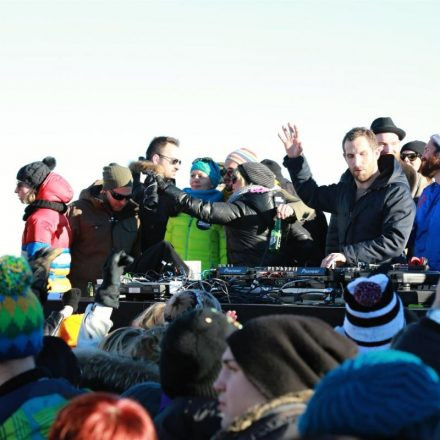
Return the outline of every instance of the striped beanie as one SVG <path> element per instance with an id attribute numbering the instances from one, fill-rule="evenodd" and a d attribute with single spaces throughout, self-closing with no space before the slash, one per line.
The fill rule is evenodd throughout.
<path id="1" fill-rule="evenodd" d="M 337 368 L 329 372 L 316 387 L 315 391 L 298 423 L 301 437 L 313 437 L 325 434 L 354 436 L 365 438 L 400 438 L 399 433 L 440 413 L 440 381 L 435 371 L 422 362 L 420 358 L 412 354 L 396 350 L 385 350 L 361 354 L 356 358 L 347 360 Z M 413 436 L 404 438 L 422 438 Z M 439 437 L 430 436 L 431 439 Z"/>
<path id="2" fill-rule="evenodd" d="M 383 274 L 378 274 L 368 278 L 360 277 L 356 279 L 347 285 L 347 289 L 344 293 L 345 305 L 346 311 L 343 326 L 344 334 L 358 344 L 359 352 L 389 348 L 391 341 L 395 334 L 405 326 L 404 312 L 402 303 L 398 295 L 394 292 L 387 276 Z"/>
<path id="3" fill-rule="evenodd" d="M 225 166 L 228 161 L 232 161 L 236 163 L 239 165 L 248 162 L 258 162 L 258 160 L 256 154 L 250 150 L 246 148 L 239 148 L 228 155 L 225 160 Z"/>
<path id="4" fill-rule="evenodd" d="M 6 256 L 0 257 L 0 362 L 9 360 L 22 358 L 36 354 L 41 350 L 43 341 L 43 328 L 44 320 L 43 311 L 40 302 L 31 290 L 32 272 L 27 262 L 23 257 Z"/>

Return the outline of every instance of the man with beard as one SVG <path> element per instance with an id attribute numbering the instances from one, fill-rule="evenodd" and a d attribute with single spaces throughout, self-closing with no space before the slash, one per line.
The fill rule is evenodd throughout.
<path id="1" fill-rule="evenodd" d="M 422 161 L 419 172 L 426 177 L 434 179 L 433 183 L 425 188 L 418 202 L 417 211 L 414 227 L 415 236 L 414 253 L 415 256 L 427 258 L 429 267 L 433 270 L 440 270 L 440 186 L 438 182 L 440 182 L 440 134 L 433 134 L 426 146 L 422 157 Z"/>
<path id="2" fill-rule="evenodd" d="M 284 160 L 284 164 L 288 169 L 295 188 L 301 199 L 309 206 L 315 209 L 337 214 L 337 230 L 338 252 L 332 252 L 323 259 L 321 266 L 330 268 L 340 264 L 355 265 L 361 262 L 378 264 L 403 260 L 404 249 L 410 234 L 415 214 L 415 206 L 410 194 L 406 178 L 400 166 L 392 155 L 379 156 L 381 151 L 373 131 L 364 128 L 354 127 L 344 137 L 342 143 L 343 155 L 348 167 L 338 184 L 318 186 L 314 180 L 306 160 L 302 153 L 303 149 L 296 126 L 289 124 L 279 136 L 285 147 L 287 155 Z"/>

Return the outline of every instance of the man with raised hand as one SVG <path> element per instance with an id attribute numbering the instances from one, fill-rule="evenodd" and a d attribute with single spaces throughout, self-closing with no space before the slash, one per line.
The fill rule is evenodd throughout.
<path id="1" fill-rule="evenodd" d="M 380 156 L 380 149 L 373 132 L 365 128 L 357 127 L 347 132 L 342 141 L 343 155 L 348 167 L 338 184 L 320 186 L 313 180 L 311 172 L 303 153 L 303 148 L 297 127 L 289 123 L 279 136 L 284 145 L 286 153 L 284 164 L 288 170 L 297 193 L 306 204 L 315 209 L 337 214 L 338 252 L 332 252 L 324 258 L 321 265 L 328 268 L 343 264 L 354 265 L 361 263 L 381 263 L 397 261 L 402 258 L 405 246 L 410 234 L 415 214 L 415 208 L 404 173 L 398 163 L 392 155 Z"/>

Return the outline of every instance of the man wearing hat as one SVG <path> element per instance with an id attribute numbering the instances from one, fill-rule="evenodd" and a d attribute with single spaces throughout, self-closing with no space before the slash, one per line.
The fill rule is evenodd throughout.
<path id="1" fill-rule="evenodd" d="M 73 286 L 81 289 L 83 295 L 87 294 L 87 284 L 91 281 L 94 285 L 96 280 L 102 278 L 102 271 L 105 260 L 112 251 L 119 251 L 123 250 L 128 254 L 133 256 L 137 254 L 139 236 L 138 231 L 137 205 L 131 198 L 133 182 L 132 174 L 128 168 L 113 163 L 103 168 L 103 178 L 81 192 L 79 200 L 73 202 L 69 207 L 68 216 L 72 231 L 72 241 L 71 252 L 72 258 L 70 279 Z"/>
<path id="2" fill-rule="evenodd" d="M 431 178 L 423 176 L 419 171 L 420 167 L 422 163 L 422 156 L 427 143 L 417 140 L 409 142 L 402 146 L 400 153 L 400 161 L 404 163 L 403 168 L 405 172 L 408 165 L 415 170 L 417 174 L 416 176 L 416 180 L 412 194 L 414 199 L 416 203 L 424 189 L 432 182 Z"/>
<path id="3" fill-rule="evenodd" d="M 406 137 L 406 132 L 395 125 L 391 117 L 378 117 L 372 123 L 370 129 L 375 133 L 378 144 L 381 149 L 381 155 L 385 155 L 390 154 L 394 156 L 402 168 L 407 178 L 412 197 L 415 198 L 416 196 L 418 180 L 418 176 L 415 169 L 400 157 L 400 149 L 401 141 Z"/>
<path id="4" fill-rule="evenodd" d="M 440 233 L 439 235 L 440 226 L 440 134 L 433 134 L 425 148 L 422 158 L 422 163 L 420 169 L 420 173 L 426 177 L 433 179 L 433 183 L 425 188 L 418 201 L 416 217 L 414 224 L 414 232 L 415 236 L 414 249 L 414 256 L 427 258 L 430 269 L 435 270 L 440 270 Z"/>
<path id="5" fill-rule="evenodd" d="M 406 178 L 401 168 L 392 155 L 380 155 L 380 148 L 372 131 L 362 127 L 355 127 L 345 134 L 342 143 L 344 157 L 349 169 L 343 174 L 338 184 L 318 186 L 312 177 L 311 171 L 303 154 L 303 148 L 296 126 L 289 124 L 279 136 L 284 145 L 287 155 L 284 160 L 284 165 L 288 168 L 292 181 L 300 197 L 308 206 L 338 215 L 334 230 L 337 230 L 337 249 L 322 260 L 322 267 L 332 267 L 336 265 L 345 264 L 354 266 L 361 262 L 378 264 L 404 260 L 404 250 L 410 234 L 415 213 L 415 206 L 410 194 Z"/>
<path id="6" fill-rule="evenodd" d="M 235 331 L 226 339 L 227 347 L 222 357 L 223 366 L 214 384 L 218 395 L 219 409 L 222 415 L 221 429 L 213 439 L 248 439 L 253 438 L 288 439 L 297 438 L 295 421 L 304 410 L 314 387 L 327 372 L 335 368 L 346 359 L 356 356 L 357 350 L 356 346 L 352 341 L 337 333 L 326 323 L 316 318 L 291 315 L 271 315 L 253 319 L 245 323 L 243 329 Z"/>
<path id="7" fill-rule="evenodd" d="M 40 302 L 31 290 L 32 273 L 28 264 L 23 257 L 6 256 L 0 257 L 0 314 L 2 323 L 0 327 L 0 439 L 9 439 L 47 438 L 51 426 L 59 410 L 70 398 L 83 393 L 64 379 L 54 379 L 47 377 L 45 371 L 36 368 L 35 357 L 42 349 L 44 316 Z"/>

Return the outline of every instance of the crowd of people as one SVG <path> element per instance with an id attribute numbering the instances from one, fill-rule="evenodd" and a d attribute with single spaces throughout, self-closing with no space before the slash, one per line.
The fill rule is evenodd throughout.
<path id="1" fill-rule="evenodd" d="M 271 159 L 259 160 L 249 147 L 233 150 L 222 163 L 210 157 L 192 159 L 188 187 L 180 190 L 174 181 L 184 154 L 177 138 L 154 137 L 144 157 L 125 166 L 114 163 L 103 166 L 102 178 L 83 190 L 75 202 L 70 184 L 54 171 L 56 160 L 50 157 L 25 165 L 18 171 L 16 193 L 25 207 L 22 257 L 0 257 L 0 439 L 42 438 L 59 439 L 316 439 L 323 438 L 440 439 L 440 282 L 427 316 L 417 320 L 406 308 L 384 272 L 384 266 L 395 263 L 420 264 L 440 271 L 439 221 L 440 135 L 434 133 L 426 143 L 417 140 L 400 145 L 406 134 L 388 116 L 374 119 L 369 129 L 355 126 L 342 137 L 342 152 L 348 168 L 336 184 L 319 186 L 312 176 L 298 128 L 289 123 L 278 133 L 286 154 L 282 162 L 291 179 L 283 177 L 280 165 Z M 150 306 L 128 326 L 112 330 L 112 314 L 119 306 L 122 274 L 147 274 L 160 277 L 164 270 L 176 276 L 189 274 L 187 261 L 200 260 L 203 278 L 220 264 L 252 266 L 355 266 L 361 263 L 379 265 L 377 273 L 355 279 L 344 288 L 345 318 L 336 329 L 316 318 L 291 315 L 266 315 L 242 323 L 234 312 L 223 313 L 220 302 L 210 293 L 200 289 L 181 289 L 167 300 Z M 42 310 L 48 298 L 61 298 L 62 309 L 45 316 Z M 81 296 L 90 299 L 84 313 L 77 313 Z M 273 235 L 279 225 L 280 242 L 274 247 Z M 324 211 L 331 214 L 328 227 Z M 103 281 L 91 292 L 98 278 Z"/>

